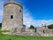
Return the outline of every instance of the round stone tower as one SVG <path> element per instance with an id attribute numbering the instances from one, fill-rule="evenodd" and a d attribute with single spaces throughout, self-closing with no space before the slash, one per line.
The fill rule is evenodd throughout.
<path id="1" fill-rule="evenodd" d="M 11 29 L 15 30 L 14 29 L 20 32 L 23 27 L 23 16 L 22 12 L 23 6 L 22 8 L 21 4 L 18 3 L 13 0 L 10 0 L 4 4 L 4 12 L 2 25 L 2 30 L 13 30 Z"/>

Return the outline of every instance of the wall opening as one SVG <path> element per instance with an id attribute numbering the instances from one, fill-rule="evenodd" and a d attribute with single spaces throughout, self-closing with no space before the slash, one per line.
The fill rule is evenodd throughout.
<path id="1" fill-rule="evenodd" d="M 18 11 L 22 12 L 21 9 Z"/>
<path id="2" fill-rule="evenodd" d="M 45 30 L 43 30 L 43 33 L 45 33 Z"/>
<path id="3" fill-rule="evenodd" d="M 35 32 L 37 32 L 37 28 L 35 28 Z"/>
<path id="4" fill-rule="evenodd" d="M 11 19 L 13 19 L 13 15 L 11 15 Z"/>

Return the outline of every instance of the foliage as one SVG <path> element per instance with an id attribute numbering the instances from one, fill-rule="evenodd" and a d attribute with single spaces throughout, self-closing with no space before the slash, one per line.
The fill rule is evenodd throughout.
<path id="1" fill-rule="evenodd" d="M 0 34 L 2 34 L 1 29 L 0 30 Z"/>
<path id="2" fill-rule="evenodd" d="M 2 27 L 2 23 L 0 23 L 0 29 Z"/>
<path id="3" fill-rule="evenodd" d="M 31 24 L 29 29 L 34 29 L 34 26 L 32 25 Z"/>
<path id="4" fill-rule="evenodd" d="M 25 27 L 27 26 L 23 24 L 23 27 Z"/>
<path id="5" fill-rule="evenodd" d="M 53 29 L 53 24 L 46 26 L 50 29 Z"/>

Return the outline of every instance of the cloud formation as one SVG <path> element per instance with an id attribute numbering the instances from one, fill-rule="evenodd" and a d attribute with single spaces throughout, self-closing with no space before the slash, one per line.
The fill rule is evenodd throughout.
<path id="1" fill-rule="evenodd" d="M 25 7 L 23 10 L 23 24 L 24 24 L 28 27 L 30 27 L 30 25 L 34 25 L 36 27 L 41 27 L 43 23 L 44 26 L 45 24 L 48 25 L 53 24 L 53 20 L 35 20 L 37 19 L 34 20 L 30 14 L 32 13 L 27 9 Z"/>

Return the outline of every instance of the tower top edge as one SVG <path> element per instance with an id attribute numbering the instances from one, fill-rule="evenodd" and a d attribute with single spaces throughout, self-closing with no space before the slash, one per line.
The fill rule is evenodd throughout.
<path id="1" fill-rule="evenodd" d="M 16 2 L 5 2 L 4 5 L 5 6 L 9 4 L 14 4 L 18 5 L 23 8 L 21 4 Z"/>

